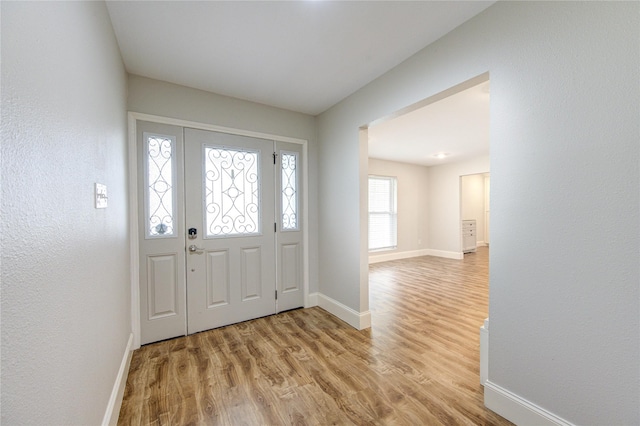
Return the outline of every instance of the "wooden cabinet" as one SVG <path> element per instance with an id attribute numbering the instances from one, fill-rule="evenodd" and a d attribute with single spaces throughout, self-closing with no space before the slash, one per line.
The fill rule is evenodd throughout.
<path id="1" fill-rule="evenodd" d="M 476 220 L 462 220 L 462 225 L 463 253 L 475 252 L 477 247 L 477 229 Z"/>

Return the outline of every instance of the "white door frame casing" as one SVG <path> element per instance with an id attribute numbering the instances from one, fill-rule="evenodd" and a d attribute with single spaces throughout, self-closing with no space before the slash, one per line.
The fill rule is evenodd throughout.
<path id="1" fill-rule="evenodd" d="M 131 326 L 133 337 L 133 349 L 140 348 L 140 304 L 139 281 L 139 246 L 138 217 L 139 213 L 137 184 L 138 163 L 136 145 L 137 124 L 138 120 L 218 132 L 298 144 L 302 145 L 303 151 L 303 168 L 302 179 L 303 195 L 302 199 L 303 211 L 302 215 L 303 245 L 303 271 L 304 307 L 316 305 L 309 300 L 309 262 L 308 185 L 308 140 L 226 127 L 166 117 L 134 112 L 128 112 L 128 125 L 129 205 L 130 258 L 131 304 Z"/>

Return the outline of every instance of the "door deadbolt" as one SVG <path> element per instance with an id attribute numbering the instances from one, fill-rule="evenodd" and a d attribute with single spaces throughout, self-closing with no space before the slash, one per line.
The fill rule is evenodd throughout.
<path id="1" fill-rule="evenodd" d="M 197 229 L 195 228 L 189 228 L 188 231 L 188 238 L 191 239 L 196 239 L 197 237 Z"/>

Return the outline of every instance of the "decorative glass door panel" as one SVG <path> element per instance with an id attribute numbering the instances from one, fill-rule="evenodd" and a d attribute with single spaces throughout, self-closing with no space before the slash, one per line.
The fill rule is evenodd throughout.
<path id="1" fill-rule="evenodd" d="M 289 152 L 283 151 L 281 154 L 281 210 L 282 228 L 284 231 L 299 230 L 298 209 L 298 152 Z"/>
<path id="2" fill-rule="evenodd" d="M 144 144 L 145 184 L 145 210 L 147 219 L 146 230 L 146 238 L 157 238 L 176 237 L 174 230 L 175 186 L 175 176 L 174 172 L 175 166 L 176 137 L 172 136 L 143 133 Z"/>
<path id="3" fill-rule="evenodd" d="M 248 236 L 260 234 L 260 184 L 260 151 L 234 149 L 204 145 L 204 155 L 205 160 L 204 173 L 204 201 L 206 236 L 213 237 Z"/>

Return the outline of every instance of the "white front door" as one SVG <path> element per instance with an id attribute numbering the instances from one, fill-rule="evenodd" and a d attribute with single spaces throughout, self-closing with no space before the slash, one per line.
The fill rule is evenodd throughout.
<path id="1" fill-rule="evenodd" d="M 186 229 L 196 229 L 195 239 L 187 237 L 188 334 L 276 313 L 274 205 L 274 181 L 273 142 L 249 137 L 185 128 L 185 171 Z"/>
<path id="2" fill-rule="evenodd" d="M 138 151 L 139 164 L 138 170 L 141 344 L 157 341 L 252 319 L 304 306 L 303 278 L 302 183 L 302 145 L 237 135 L 137 121 Z"/>

